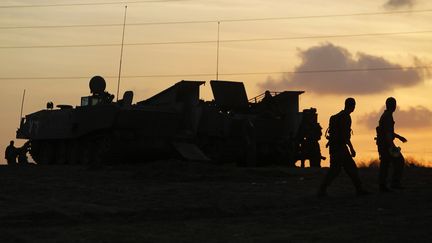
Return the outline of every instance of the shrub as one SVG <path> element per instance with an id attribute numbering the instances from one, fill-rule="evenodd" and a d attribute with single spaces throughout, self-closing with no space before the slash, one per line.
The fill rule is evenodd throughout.
<path id="1" fill-rule="evenodd" d="M 405 165 L 406 167 L 415 168 L 428 168 L 432 167 L 432 164 L 426 162 L 420 161 L 411 156 L 407 156 L 409 157 L 405 157 Z M 361 161 L 357 163 L 357 166 L 360 168 L 379 168 L 379 166 L 380 162 L 378 158 L 374 158 L 367 161 Z"/>

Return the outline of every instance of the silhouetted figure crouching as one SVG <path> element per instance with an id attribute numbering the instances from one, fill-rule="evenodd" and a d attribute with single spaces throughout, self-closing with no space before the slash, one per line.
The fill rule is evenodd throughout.
<path id="1" fill-rule="evenodd" d="M 369 193 L 362 188 L 362 184 L 358 175 L 358 170 L 354 160 L 352 159 L 357 155 L 350 140 L 351 136 L 351 123 L 352 123 L 350 115 L 355 109 L 355 101 L 352 97 L 345 100 L 345 108 L 340 112 L 332 116 L 331 116 L 329 124 L 328 134 L 327 138 L 329 139 L 327 146 L 329 146 L 330 160 L 330 167 L 318 191 L 318 196 L 322 197 L 327 195 L 327 188 L 339 174 L 342 168 L 343 168 L 351 179 L 355 187 L 357 195 L 365 195 Z"/>
<path id="2" fill-rule="evenodd" d="M 386 109 L 380 118 L 378 127 L 376 128 L 377 132 L 377 136 L 376 140 L 380 159 L 379 178 L 379 188 L 381 192 L 389 192 L 390 190 L 387 186 L 387 178 L 390 165 L 393 167 L 393 171 L 391 183 L 391 187 L 395 189 L 403 189 L 401 182 L 403 169 L 405 162 L 404 158 L 400 151 L 400 148 L 394 144 L 394 139 L 397 138 L 404 143 L 408 140 L 394 132 L 394 124 L 393 113 L 396 109 L 396 99 L 392 97 L 388 97 L 386 101 Z"/>
<path id="3" fill-rule="evenodd" d="M 30 143 L 28 140 L 23 146 L 17 149 L 18 160 L 18 164 L 23 165 L 25 165 L 29 163 L 27 155 L 28 151 L 29 153 L 30 147 Z"/>

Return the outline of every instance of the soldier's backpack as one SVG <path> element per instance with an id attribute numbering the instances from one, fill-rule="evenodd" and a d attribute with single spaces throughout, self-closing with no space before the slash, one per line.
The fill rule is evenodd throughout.
<path id="1" fill-rule="evenodd" d="M 388 143 L 385 137 L 386 137 L 386 135 L 384 130 L 379 124 L 376 128 L 376 138 L 375 136 L 376 144 L 379 146 L 383 146 L 388 147 L 389 144 Z"/>
<path id="2" fill-rule="evenodd" d="M 327 148 L 330 144 L 340 141 L 342 141 L 344 140 L 341 129 L 341 112 L 331 116 L 329 120 L 329 125 L 325 133 L 325 137 L 326 137 L 328 141 L 326 145 Z"/>
<path id="3" fill-rule="evenodd" d="M 376 142 L 377 145 L 379 146 L 383 144 L 384 138 L 383 132 L 380 126 L 377 126 L 376 129 L 376 137 L 374 138 Z"/>

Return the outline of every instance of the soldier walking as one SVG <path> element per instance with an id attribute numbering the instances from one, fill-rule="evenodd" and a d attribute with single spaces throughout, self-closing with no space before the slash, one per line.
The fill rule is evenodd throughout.
<path id="1" fill-rule="evenodd" d="M 394 123 L 393 114 L 396 109 L 396 99 L 392 97 L 388 97 L 386 101 L 386 109 L 380 118 L 378 127 L 376 128 L 377 132 L 377 136 L 376 140 L 380 159 L 379 178 L 379 188 L 381 192 L 389 192 L 390 190 L 387 186 L 387 178 L 390 165 L 393 167 L 393 172 L 391 182 L 391 188 L 396 189 L 403 189 L 401 182 L 403 169 L 404 167 L 405 161 L 403 156 L 400 152 L 400 148 L 395 146 L 394 139 L 396 138 L 403 142 L 403 143 L 407 142 L 407 139 L 400 135 L 394 132 Z"/>
<path id="2" fill-rule="evenodd" d="M 356 195 L 366 195 L 370 193 L 362 188 L 362 185 L 358 175 L 358 170 L 354 160 L 352 159 L 357 155 L 350 140 L 351 136 L 351 125 L 352 121 L 350 115 L 355 109 L 356 104 L 354 98 L 347 98 L 345 101 L 345 105 L 344 109 L 330 118 L 328 134 L 327 138 L 329 139 L 327 146 L 329 146 L 330 160 L 330 167 L 322 183 L 319 188 L 318 193 L 319 197 L 327 196 L 327 188 L 339 174 L 342 168 L 343 168 L 351 179 L 356 191 Z"/>

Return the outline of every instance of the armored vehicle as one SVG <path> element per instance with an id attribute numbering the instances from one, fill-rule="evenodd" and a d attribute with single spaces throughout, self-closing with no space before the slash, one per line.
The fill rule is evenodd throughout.
<path id="1" fill-rule="evenodd" d="M 81 98 L 81 105 L 74 107 L 70 105 L 54 105 L 49 101 L 46 109 L 27 115 L 21 121 L 16 138 L 27 139 L 30 144 L 30 153 L 34 161 L 39 164 L 90 163 L 130 163 L 176 156 L 180 156 L 190 160 L 212 160 L 218 162 L 233 162 L 243 166 L 278 163 L 292 166 L 299 159 L 307 158 L 304 142 L 307 135 L 306 129 L 317 122 L 315 109 L 299 112 L 299 97 L 304 91 L 266 92 L 249 100 L 243 82 L 223 81 L 210 81 L 214 99 L 210 101 L 200 100 L 199 90 L 204 81 L 181 81 L 148 99 L 133 104 L 133 91 L 126 91 L 121 99 L 114 102 L 114 96 L 105 91 L 106 83 L 102 77 L 96 76 L 89 81 L 91 95 Z"/>
<path id="2" fill-rule="evenodd" d="M 299 112 L 299 97 L 304 91 L 292 91 L 274 92 L 268 91 L 255 97 L 248 99 L 243 82 L 225 81 L 209 81 L 213 92 L 214 100 L 206 103 L 203 107 L 202 115 L 198 132 L 200 146 L 208 156 L 214 160 L 229 162 L 234 162 L 242 166 L 250 166 L 274 164 L 282 164 L 294 167 L 296 161 L 313 158 L 312 162 L 320 164 L 321 156 L 316 162 L 316 153 L 311 156 L 311 150 L 308 145 L 309 129 L 318 126 L 316 109 L 312 108 Z M 318 144 L 319 149 L 318 139 L 314 145 Z"/>
<path id="3" fill-rule="evenodd" d="M 133 91 L 125 91 L 123 99 L 113 102 L 114 96 L 105 91 L 106 84 L 104 79 L 98 75 L 91 79 L 89 84 L 91 95 L 81 98 L 81 105 L 74 107 L 70 105 L 57 105 L 56 109 L 51 102 L 47 103 L 47 108 L 25 116 L 21 121 L 20 127 L 17 131 L 17 138 L 29 140 L 31 145 L 30 153 L 34 161 L 39 164 L 72 163 L 98 163 L 133 162 L 169 156 L 175 152 L 175 145 L 181 150 L 185 146 L 199 154 L 199 150 L 189 143 L 196 129 L 196 108 L 199 103 L 199 86 L 205 82 L 199 81 L 180 81 L 171 87 L 148 99 L 133 104 Z"/>

